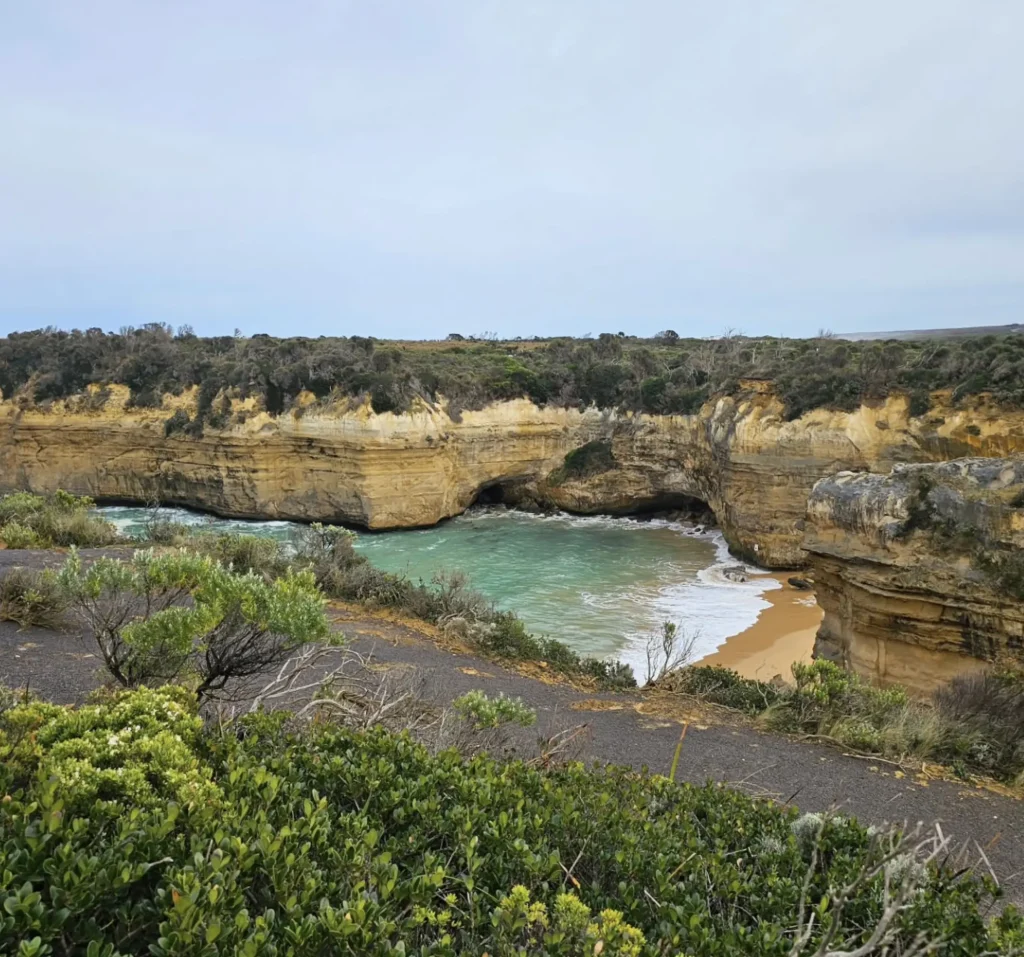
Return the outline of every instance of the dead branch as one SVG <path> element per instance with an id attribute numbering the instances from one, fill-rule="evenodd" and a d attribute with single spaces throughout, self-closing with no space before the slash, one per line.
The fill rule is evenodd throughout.
<path id="1" fill-rule="evenodd" d="M 830 920 L 814 950 L 809 949 L 816 925 L 816 912 L 808 909 L 808 895 L 818 864 L 823 835 L 828 823 L 827 816 L 819 826 L 802 888 L 793 945 L 788 957 L 867 957 L 884 954 L 897 940 L 902 929 L 900 917 L 911 907 L 929 872 L 929 868 L 949 847 L 950 841 L 938 826 L 926 835 L 920 823 L 910 830 L 901 831 L 891 830 L 875 836 L 867 859 L 852 880 L 842 888 L 830 888 Z M 882 912 L 867 938 L 860 943 L 851 935 L 838 940 L 846 908 L 878 878 L 882 879 Z M 901 947 L 901 957 L 919 957 L 936 952 L 944 943 L 943 939 L 920 933 Z"/>

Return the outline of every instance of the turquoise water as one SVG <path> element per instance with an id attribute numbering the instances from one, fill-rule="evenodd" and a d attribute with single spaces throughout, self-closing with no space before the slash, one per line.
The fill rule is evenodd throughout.
<path id="1" fill-rule="evenodd" d="M 504 608 L 516 611 L 532 632 L 559 638 L 585 654 L 620 657 L 642 671 L 644 637 L 668 619 L 678 622 L 689 634 L 696 634 L 699 655 L 709 654 L 728 637 L 751 625 L 766 604 L 761 595 L 776 583 L 750 569 L 748 582 L 730 582 L 721 573 L 723 566 L 738 564 L 727 556 L 720 535 L 658 520 L 643 522 L 619 518 L 529 514 L 497 508 L 476 509 L 431 529 L 359 534 L 355 547 L 379 568 L 427 581 L 441 569 L 458 569 L 468 576 L 472 586 Z M 257 522 L 217 519 L 180 509 L 162 509 L 173 520 L 289 540 L 296 526 L 287 522 Z M 143 508 L 107 507 L 101 511 L 125 533 L 140 533 L 147 513 Z"/>

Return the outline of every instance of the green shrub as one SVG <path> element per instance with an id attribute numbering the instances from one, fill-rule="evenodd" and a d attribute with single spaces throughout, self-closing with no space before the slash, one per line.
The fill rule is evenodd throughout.
<path id="1" fill-rule="evenodd" d="M 775 685 L 742 677 L 733 670 L 718 666 L 704 666 L 696 665 L 668 673 L 656 686 L 665 690 L 690 695 L 753 715 L 763 712 L 780 698 L 781 692 Z"/>
<path id="2" fill-rule="evenodd" d="M 602 911 L 597 920 L 591 920 L 591 910 L 573 894 L 563 893 L 556 896 L 550 915 L 543 901 L 532 901 L 530 891 L 522 885 L 516 885 L 509 894 L 502 896 L 491 916 L 494 943 L 493 948 L 497 957 L 516 957 L 529 953 L 577 953 L 581 954 L 606 953 L 627 957 L 639 957 L 646 942 L 642 932 L 626 923 L 621 912 L 609 908 Z"/>
<path id="3" fill-rule="evenodd" d="M 343 592 L 349 591 L 349 580 L 354 569 L 369 563 L 353 549 L 356 537 L 353 532 L 334 526 L 314 523 L 304 527 L 295 534 L 292 544 L 295 562 L 311 569 L 319 586 L 330 596 L 340 598 L 351 598 Z"/>
<path id="4" fill-rule="evenodd" d="M 908 409 L 909 415 L 913 417 L 919 417 L 925 415 L 930 410 L 931 404 L 931 396 L 927 390 L 916 390 L 910 394 Z"/>
<path id="5" fill-rule="evenodd" d="M 212 772 L 197 756 L 196 749 L 203 722 L 197 714 L 195 697 L 180 687 L 166 687 L 156 691 L 143 688 L 131 693 L 122 692 L 98 704 L 69 709 L 36 701 L 17 706 L 0 715 L 0 748 L 10 777 L 24 780 L 33 774 L 44 783 L 42 790 L 50 802 L 57 802 L 69 812 L 89 813 L 95 802 L 113 802 L 123 806 L 165 808 L 169 801 L 184 807 L 218 801 L 220 790 L 212 781 Z"/>
<path id="6" fill-rule="evenodd" d="M 195 419 L 175 412 L 163 425 L 169 434 L 201 435 L 204 422 L 223 424 L 227 418 L 226 393 L 244 398 L 255 396 L 270 415 L 284 414 L 305 390 L 328 402 L 343 397 L 368 398 L 375 412 L 403 411 L 420 397 L 447 399 L 452 410 L 478 408 L 490 401 L 524 396 L 540 404 L 554 401 L 563 406 L 613 408 L 667 414 L 696 412 L 711 396 L 740 393 L 744 379 L 772 380 L 791 419 L 817 407 L 852 409 L 865 400 L 900 392 L 911 396 L 912 411 L 917 415 L 929 391 L 952 387 L 956 401 L 987 391 L 999 402 L 1019 408 L 1024 402 L 1024 336 L 1012 333 L 983 344 L 973 337 L 888 343 L 782 339 L 728 335 L 714 340 L 656 337 L 650 340 L 604 334 L 596 340 L 549 339 L 530 343 L 477 341 L 452 348 L 449 343 L 379 343 L 362 336 L 282 339 L 263 335 L 250 338 L 181 336 L 156 323 L 121 334 L 50 330 L 16 333 L 0 339 L 0 390 L 6 398 L 20 393 L 39 402 L 83 393 L 91 382 L 129 385 L 134 406 L 160 406 L 163 394 L 200 386 Z"/>
<path id="7" fill-rule="evenodd" d="M 792 670 L 796 685 L 792 691 L 780 697 L 766 716 L 767 723 L 774 729 L 839 737 L 844 734 L 850 741 L 882 740 L 880 732 L 884 727 L 902 716 L 910 706 L 906 691 L 899 687 L 877 688 L 831 661 L 820 659 L 810 664 L 794 663 Z"/>
<path id="8" fill-rule="evenodd" d="M 1017 669 L 1000 669 L 979 674 L 957 676 L 947 685 L 937 690 L 934 696 L 936 709 L 948 728 L 942 756 L 947 762 L 962 761 L 968 766 L 987 774 L 1011 780 L 1024 780 L 1024 672 Z"/>
<path id="9" fill-rule="evenodd" d="M 451 751 L 434 756 L 405 737 L 319 727 L 297 737 L 284 733 L 285 716 L 258 715 L 223 730 L 197 734 L 189 704 L 174 693 L 138 691 L 78 712 L 43 705 L 0 715 L 0 746 L 19 755 L 0 762 L 5 798 L 0 804 L 4 865 L 0 875 L 0 952 L 19 954 L 17 941 L 39 940 L 37 953 L 192 955 L 317 955 L 454 954 L 661 955 L 781 957 L 790 954 L 803 896 L 817 914 L 808 953 L 834 928 L 834 950 L 852 950 L 864 943 L 882 911 L 885 876 L 867 879 L 842 913 L 836 907 L 839 890 L 877 858 L 878 843 L 855 821 L 796 813 L 719 786 L 694 787 L 621 769 L 572 766 L 541 770 L 479 756 L 466 763 Z M 937 863 L 925 869 L 909 856 L 901 869 L 922 882 L 896 918 L 891 952 L 904 953 L 919 935 L 946 940 L 947 953 L 970 957 L 1021 941 L 1022 920 L 1011 908 L 986 923 L 992 885 Z M 129 773 L 149 761 L 164 720 L 181 739 L 151 780 Z M 83 785 L 68 783 L 63 763 L 78 746 Z M 120 738 L 137 724 L 126 749 Z"/>
<path id="10" fill-rule="evenodd" d="M 169 520 L 158 519 L 151 521 L 147 521 L 142 538 L 142 541 L 156 545 L 171 546 L 181 546 L 187 544 L 194 533 L 192 528 L 186 524 Z"/>
<path id="11" fill-rule="evenodd" d="M 613 469 L 617 465 L 610 442 L 594 440 L 565 454 L 563 465 L 548 475 L 548 481 L 554 485 L 558 485 L 570 480 L 581 480 Z"/>
<path id="12" fill-rule="evenodd" d="M 310 571 L 289 571 L 271 583 L 254 573 L 237 574 L 207 556 L 181 551 L 159 556 L 150 551 L 138 551 L 127 562 L 101 558 L 86 568 L 74 552 L 56 577 L 72 608 L 95 640 L 107 670 L 116 681 L 128 687 L 155 681 L 183 680 L 193 686 L 199 698 L 225 693 L 229 685 L 262 675 L 281 664 L 303 645 L 324 640 L 330 635 L 322 598 Z"/>
<path id="13" fill-rule="evenodd" d="M 0 538 L 8 548 L 44 548 L 73 546 L 88 547 L 103 547 L 117 542 L 119 538 L 113 525 L 94 514 L 94 502 L 89 497 L 81 497 L 59 490 L 52 495 L 46 496 L 23 492 L 13 493 L 0 497 Z"/>
<path id="14" fill-rule="evenodd" d="M 478 630 L 474 635 L 474 642 L 487 654 L 509 659 L 543 661 L 556 670 L 565 674 L 593 678 L 602 686 L 611 689 L 626 689 L 636 687 L 636 681 L 630 666 L 618 661 L 611 661 L 580 655 L 566 643 L 551 638 L 534 636 L 527 631 L 523 622 L 512 612 L 495 610 L 486 623 L 487 627 Z"/>
<path id="15" fill-rule="evenodd" d="M 64 624 L 67 600 L 53 572 L 15 567 L 5 571 L 0 579 L 0 620 L 13 621 L 23 627 L 33 626 L 57 630 Z"/>
<path id="16" fill-rule="evenodd" d="M 42 511 L 47 505 L 46 497 L 28 492 L 15 492 L 0 497 L 0 523 L 5 524 L 12 521 L 25 522 L 29 517 Z"/>
<path id="17" fill-rule="evenodd" d="M 453 708 L 465 719 L 469 721 L 478 729 L 491 729 L 510 723 L 525 727 L 533 725 L 536 720 L 536 712 L 523 703 L 522 699 L 506 697 L 503 693 L 491 698 L 482 691 L 474 690 L 463 695 L 453 701 Z"/>
<path id="18" fill-rule="evenodd" d="M 191 423 L 191 419 L 188 413 L 182 409 L 177 409 L 164 423 L 164 432 L 165 436 L 169 436 L 179 433 L 183 433 L 187 434 Z"/>
<path id="19" fill-rule="evenodd" d="M 16 521 L 11 521 L 0 527 L 0 539 L 8 549 L 27 549 L 44 547 L 41 538 L 33 529 Z"/>
<path id="20" fill-rule="evenodd" d="M 289 558 L 279 542 L 265 536 L 230 533 L 219 533 L 200 530 L 192 534 L 185 543 L 188 550 L 208 557 L 239 574 L 252 574 L 271 580 L 285 574 L 290 567 Z"/>
<path id="21" fill-rule="evenodd" d="M 934 704 L 911 700 L 902 686 L 876 687 L 825 659 L 808 664 L 796 663 L 793 667 L 795 686 L 778 687 L 746 679 L 727 669 L 697 665 L 669 673 L 655 685 L 660 689 L 692 695 L 756 715 L 771 730 L 831 738 L 839 744 L 864 753 L 939 762 L 966 773 L 978 773 L 1017 783 L 1024 780 L 1024 678 L 1019 670 L 1002 670 L 958 677 L 935 693 Z"/>

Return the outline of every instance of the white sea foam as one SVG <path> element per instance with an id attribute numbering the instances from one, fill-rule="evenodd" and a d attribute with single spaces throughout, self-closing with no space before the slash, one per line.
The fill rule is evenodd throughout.
<path id="1" fill-rule="evenodd" d="M 696 579 L 666 583 L 653 594 L 635 593 L 631 595 L 580 593 L 581 602 L 590 607 L 612 611 L 626 601 L 643 604 L 652 610 L 654 622 L 673 621 L 688 635 L 695 636 L 693 661 L 697 661 L 715 652 L 725 641 L 752 626 L 769 603 L 764 597 L 765 592 L 782 587 L 780 583 L 763 570 L 734 558 L 730 553 L 724 536 L 719 529 L 706 529 L 687 523 L 660 518 L 640 520 L 627 517 L 573 515 L 565 512 L 535 513 L 499 510 L 501 514 L 523 522 L 555 522 L 578 528 L 612 528 L 642 532 L 651 528 L 671 530 L 683 536 L 710 542 L 715 548 L 716 562 L 697 572 Z M 625 646 L 613 655 L 631 666 L 639 681 L 643 681 L 647 670 L 646 643 L 649 633 L 634 631 L 626 634 Z M 493 509 L 482 509 L 453 520 L 470 520 Z M 744 581 L 726 575 L 727 570 L 740 573 Z"/>

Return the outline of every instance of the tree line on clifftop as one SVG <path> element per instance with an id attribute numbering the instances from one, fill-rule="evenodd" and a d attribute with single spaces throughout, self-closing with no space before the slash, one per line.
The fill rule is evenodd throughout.
<path id="1" fill-rule="evenodd" d="M 443 395 L 453 413 L 519 397 L 566 407 L 598 407 L 666 414 L 693 414 L 713 395 L 735 393 L 743 379 L 771 380 L 791 419 L 815 408 L 853 410 L 861 401 L 900 392 L 910 395 L 911 414 L 926 414 L 931 390 L 951 388 L 955 402 L 986 391 L 1007 407 L 1024 407 L 1024 336 L 1017 334 L 946 339 L 851 342 L 831 338 L 789 339 L 727 335 L 712 339 L 684 338 L 669 330 L 650 340 L 605 332 L 596 338 L 501 341 L 453 339 L 445 342 L 393 342 L 364 337 L 277 338 L 266 335 L 200 338 L 191 331 L 155 323 L 110 334 L 98 329 L 67 332 L 51 329 L 12 334 L 0 340 L 0 388 L 7 399 L 17 394 L 37 404 L 82 393 L 89 384 L 128 386 L 135 407 L 159 407 L 163 395 L 198 386 L 198 415 L 168 422 L 168 432 L 225 424 L 231 408 L 224 396 L 253 397 L 273 416 L 292 410 L 302 392 L 321 399 L 368 397 L 375 412 L 404 411 L 416 398 L 432 401 Z"/>

